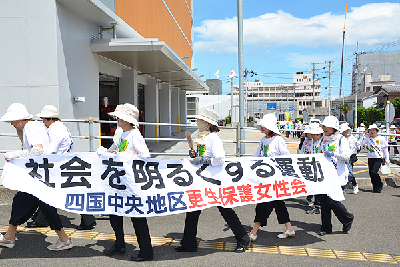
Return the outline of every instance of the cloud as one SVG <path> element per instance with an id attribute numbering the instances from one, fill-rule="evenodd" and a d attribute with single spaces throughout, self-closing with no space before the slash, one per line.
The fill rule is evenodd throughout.
<path id="1" fill-rule="evenodd" d="M 292 15 L 283 11 L 279 11 L 276 13 L 269 13 L 256 17 L 244 20 L 244 42 L 245 46 L 252 46 L 266 48 L 279 47 L 292 45 L 310 48 L 314 48 L 322 46 L 327 47 L 340 47 L 342 44 L 342 35 L 344 23 L 344 14 L 339 15 L 330 13 L 326 13 L 303 19 L 295 17 Z M 372 3 L 357 7 L 352 7 L 347 14 L 346 27 L 346 45 L 355 45 L 357 41 L 364 44 L 371 45 L 381 44 L 391 42 L 400 38 L 398 28 L 400 25 L 400 3 Z M 198 27 L 194 27 L 195 37 L 194 49 L 196 53 L 209 54 L 207 53 L 216 54 L 237 53 L 237 17 L 220 20 L 206 20 Z"/>

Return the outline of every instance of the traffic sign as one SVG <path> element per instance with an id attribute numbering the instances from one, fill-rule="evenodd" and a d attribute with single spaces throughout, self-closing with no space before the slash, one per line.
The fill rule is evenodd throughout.
<path id="1" fill-rule="evenodd" d="M 267 110 L 276 110 L 277 108 L 277 104 L 275 103 L 267 103 Z"/>
<path id="2" fill-rule="evenodd" d="M 289 107 L 289 111 L 294 111 L 294 107 Z"/>
<path id="3" fill-rule="evenodd" d="M 260 104 L 259 106 L 258 104 L 258 109 L 262 110 L 260 109 L 266 109 L 267 105 L 266 107 L 266 104 Z"/>

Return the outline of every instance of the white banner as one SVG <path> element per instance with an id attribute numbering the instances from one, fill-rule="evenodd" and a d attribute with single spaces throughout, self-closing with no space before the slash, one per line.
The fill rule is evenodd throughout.
<path id="1" fill-rule="evenodd" d="M 95 153 L 70 153 L 61 155 L 50 155 L 15 159 L 5 164 L 1 182 L 7 188 L 29 193 L 54 207 L 79 214 L 113 214 L 131 217 L 144 217 L 168 215 L 203 209 L 213 206 L 231 207 L 316 194 L 327 194 L 332 198 L 341 202 L 344 198 L 334 166 L 322 155 L 294 155 L 271 158 L 238 158 L 226 159 L 225 164 L 213 167 L 206 165 L 192 165 L 188 159 L 176 161 L 159 160 L 148 158 L 143 159 L 132 155 L 106 153 L 99 156 Z"/>

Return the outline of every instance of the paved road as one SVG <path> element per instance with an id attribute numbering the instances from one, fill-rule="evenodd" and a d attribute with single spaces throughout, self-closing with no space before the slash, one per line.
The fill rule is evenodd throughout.
<path id="1" fill-rule="evenodd" d="M 399 239 L 400 229 L 398 225 L 399 220 L 400 192 L 397 187 L 386 186 L 381 194 L 372 194 L 366 182 L 357 195 L 347 194 L 344 204 L 356 217 L 353 226 L 348 234 L 341 233 L 341 224 L 333 217 L 333 233 L 322 237 L 316 235 L 320 221 L 320 215 L 308 215 L 304 212 L 307 208 L 300 205 L 301 198 L 286 201 L 296 236 L 293 238 L 281 240 L 275 237 L 284 229 L 272 214 L 267 226 L 260 229 L 258 239 L 245 254 L 232 253 L 236 240 L 215 207 L 202 211 L 198 231 L 200 246 L 198 253 L 177 253 L 174 249 L 182 235 L 184 223 L 184 214 L 161 217 L 148 218 L 155 254 L 154 262 L 133 263 L 128 260 L 137 253 L 137 245 L 129 218 L 124 220 L 128 243 L 126 255 L 111 257 L 103 256 L 102 250 L 112 245 L 113 233 L 107 218 L 98 216 L 96 228 L 90 231 L 74 231 L 80 220 L 78 215 L 60 211 L 65 228 L 72 237 L 75 247 L 69 251 L 51 252 L 45 247 L 57 239 L 49 228 L 31 230 L 21 226 L 16 246 L 12 249 L 0 248 L 0 266 L 99 266 L 119 264 L 141 266 L 237 266 L 241 265 L 254 266 L 264 265 L 270 266 L 380 266 L 389 263 L 400 263 L 400 254 Z M 9 192 L 2 191 L 0 206 L 0 231 L 5 233 L 11 209 Z M 250 231 L 254 218 L 254 204 L 235 209 L 245 228 Z M 259 134 L 255 131 L 246 133 L 246 139 L 258 140 Z M 187 151 L 187 145 L 177 144 L 170 149 L 179 151 L 178 146 Z M 362 179 L 367 176 L 366 172 L 359 172 L 357 178 Z M 229 140 L 229 136 L 221 132 L 221 139 Z M 295 144 L 290 149 L 295 152 Z"/>

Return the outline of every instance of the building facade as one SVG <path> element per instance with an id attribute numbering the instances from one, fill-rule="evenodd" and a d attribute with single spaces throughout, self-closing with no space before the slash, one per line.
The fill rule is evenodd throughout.
<path id="1" fill-rule="evenodd" d="M 113 110 L 116 105 L 128 102 L 137 106 L 140 111 L 140 120 L 147 122 L 186 123 L 186 91 L 206 91 L 208 88 L 192 70 L 192 39 L 193 13 L 191 1 L 155 0 L 138 1 L 112 0 L 4 0 L 0 12 L 0 28 L 5 37 L 0 44 L 1 65 L 0 94 L 7 97 L 0 97 L 0 114 L 5 114 L 8 106 L 15 102 L 23 103 L 32 114 L 38 114 L 44 105 L 51 104 L 58 108 L 61 119 L 84 120 L 91 118 L 95 120 L 111 120 L 107 113 Z M 166 137 L 179 130 L 178 127 L 163 127 L 151 125 L 142 128 L 145 137 Z M 65 122 L 73 136 L 87 136 L 89 132 L 88 123 Z M 94 129 L 95 136 L 112 134 L 111 126 L 103 123 Z M 74 151 L 89 151 L 89 142 L 86 140 L 75 139 Z M 2 142 L 2 149 L 15 149 L 19 142 L 14 138 Z M 2 124 L 3 132 L 15 133 L 14 129 L 8 124 Z"/>
<path id="2" fill-rule="evenodd" d="M 247 95 L 247 113 L 249 117 L 262 117 L 262 114 L 272 113 L 275 112 L 279 115 L 278 120 L 284 120 L 285 112 L 290 112 L 290 119 L 298 118 L 302 118 L 302 111 L 306 108 L 313 107 L 313 99 L 315 102 L 315 107 L 327 107 L 328 103 L 327 99 L 321 99 L 320 95 L 321 91 L 321 85 L 318 79 L 313 80 L 312 73 L 306 74 L 299 72 L 293 75 L 293 84 L 280 84 L 267 85 L 256 79 L 255 82 L 249 82 L 245 83 L 244 88 L 245 95 Z M 275 103 L 276 108 L 275 110 L 267 109 L 268 104 L 272 104 Z M 239 85 L 234 85 L 234 95 L 238 95 Z"/>
<path id="3" fill-rule="evenodd" d="M 207 79 L 206 82 L 205 82 L 209 89 L 209 95 L 222 95 L 222 81 L 219 79 Z"/>
<path id="4" fill-rule="evenodd" d="M 384 85 L 394 85 L 400 83 L 400 50 L 395 51 L 380 51 L 376 52 L 358 53 L 356 61 L 353 65 L 352 78 L 352 95 L 357 90 L 357 92 L 376 92 Z"/>

